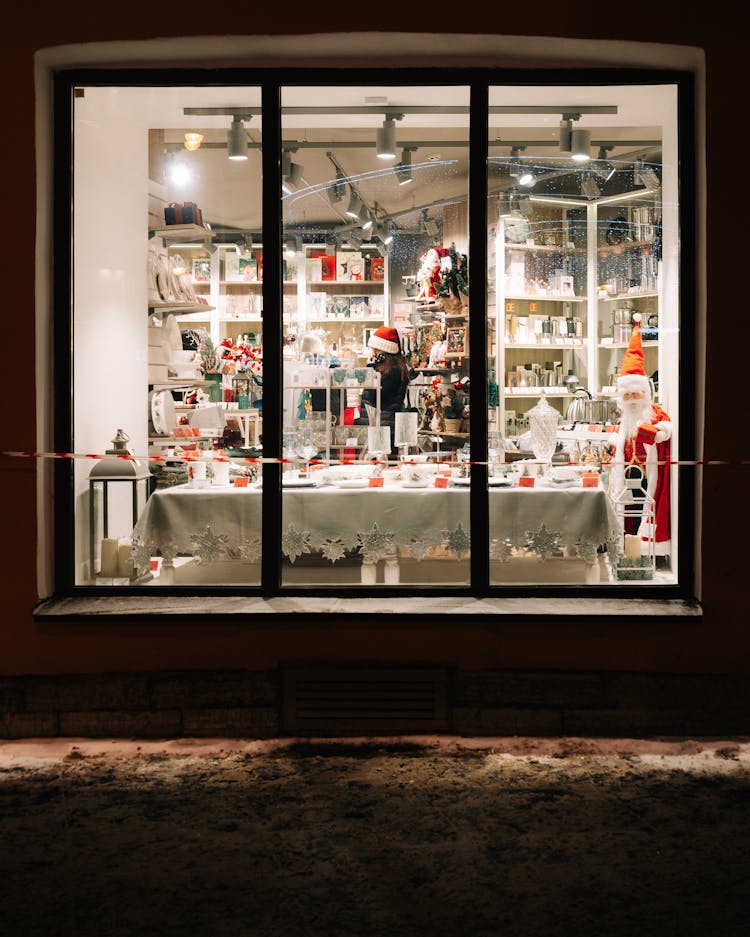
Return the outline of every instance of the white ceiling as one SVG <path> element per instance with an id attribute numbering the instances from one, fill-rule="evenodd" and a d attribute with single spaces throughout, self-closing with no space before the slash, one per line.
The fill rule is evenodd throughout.
<path id="1" fill-rule="evenodd" d="M 369 204 L 377 203 L 383 213 L 396 214 L 408 225 L 424 205 L 466 195 L 468 180 L 467 146 L 447 146 L 446 141 L 468 141 L 468 114 L 406 114 L 397 123 L 397 143 L 426 141 L 434 145 L 421 147 L 413 153 L 414 183 L 400 187 L 389 163 L 384 164 L 375 154 L 375 132 L 384 118 L 378 107 L 431 106 L 439 109 L 469 105 L 468 87 L 292 87 L 283 89 L 282 107 L 374 107 L 372 114 L 283 114 L 282 137 L 285 141 L 333 143 L 333 156 Z M 522 156 L 533 164 L 556 156 L 561 113 L 577 106 L 616 105 L 617 114 L 583 114 L 575 126 L 591 130 L 593 141 L 661 141 L 663 125 L 674 119 L 676 94 L 673 86 L 536 87 L 491 87 L 490 106 L 557 107 L 560 113 L 491 114 L 489 135 L 491 141 L 550 141 L 551 146 L 527 149 Z M 130 124 L 145 129 L 165 129 L 165 141 L 178 148 L 185 130 L 198 130 L 205 135 L 204 144 L 224 144 L 230 119 L 227 115 L 196 116 L 183 114 L 186 107 L 241 108 L 260 107 L 260 88 L 184 87 L 128 88 L 87 88 L 85 98 L 76 100 L 76 119 L 95 120 L 113 108 Z M 226 150 L 203 146 L 193 154 L 180 149 L 178 155 L 192 171 L 192 182 L 180 190 L 169 183 L 168 200 L 197 202 L 212 225 L 259 230 L 261 221 L 261 151 L 251 149 L 247 162 L 234 163 L 226 158 Z M 303 179 L 296 192 L 284 199 L 285 221 L 290 224 L 346 224 L 345 201 L 331 206 L 326 187 L 335 177 L 334 165 L 326 156 L 327 148 L 300 147 L 292 158 L 303 166 Z M 245 124 L 250 143 L 263 140 L 259 116 Z M 612 150 L 611 158 L 632 156 L 633 148 L 626 146 Z M 507 158 L 509 146 L 491 146 L 491 156 Z M 365 148 L 345 147 L 344 141 L 359 141 L 373 144 Z"/>

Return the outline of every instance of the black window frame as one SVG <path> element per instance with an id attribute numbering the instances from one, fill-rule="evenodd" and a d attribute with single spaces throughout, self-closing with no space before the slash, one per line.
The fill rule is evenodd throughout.
<path id="1" fill-rule="evenodd" d="M 486 372 L 487 314 L 487 178 L 489 89 L 495 86 L 670 84 L 677 86 L 679 238 L 680 372 L 694 375 L 696 366 L 697 274 L 695 138 L 695 91 L 693 75 L 688 71 L 614 68 L 472 68 L 448 66 L 439 68 L 190 68 L 62 68 L 54 74 L 53 149 L 53 340 L 54 450 L 59 453 L 73 452 L 73 127 L 75 87 L 120 86 L 167 87 L 199 85 L 260 87 L 262 103 L 263 240 L 280 245 L 283 226 L 281 192 L 281 89 L 293 86 L 387 85 L 458 86 L 470 88 L 469 169 L 469 256 L 472 314 L 469 320 L 470 370 L 473 415 L 470 431 L 474 483 L 470 490 L 471 575 L 468 586 L 436 587 L 424 585 L 354 587 L 284 586 L 281 582 L 281 497 L 279 464 L 264 464 L 261 582 L 260 586 L 96 586 L 75 584 L 72 543 L 74 534 L 73 459 L 54 459 L 54 594 L 56 598 L 83 596 L 332 596 L 351 598 L 381 597 L 566 598 L 636 598 L 693 600 L 696 591 L 694 562 L 697 416 L 696 381 L 682 380 L 679 390 L 679 452 L 672 456 L 680 462 L 679 503 L 680 529 L 676 584 L 577 584 L 491 585 L 490 576 L 487 471 L 487 395 Z M 264 414 L 280 413 L 282 386 L 282 267 L 280 250 L 264 254 L 263 307 L 277 312 L 264 318 Z M 264 422 L 264 456 L 281 456 L 281 419 Z M 270 362 L 279 361 L 274 375 Z"/>

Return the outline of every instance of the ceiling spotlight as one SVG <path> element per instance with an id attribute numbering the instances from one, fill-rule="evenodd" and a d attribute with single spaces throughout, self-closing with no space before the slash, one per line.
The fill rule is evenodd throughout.
<path id="1" fill-rule="evenodd" d="M 354 232 L 349 232 L 347 236 L 348 243 L 357 250 L 361 246 L 363 242 L 363 238 L 358 234 Z"/>
<path id="2" fill-rule="evenodd" d="M 359 220 L 363 205 L 361 200 L 355 191 L 351 189 L 349 204 L 345 212 L 346 215 L 354 220 Z"/>
<path id="3" fill-rule="evenodd" d="M 286 257 L 294 257 L 299 249 L 299 243 L 297 238 L 290 238 L 285 241 L 284 250 Z"/>
<path id="4" fill-rule="evenodd" d="M 403 148 L 400 163 L 392 169 L 397 176 L 400 187 L 413 181 L 412 170 L 412 148 Z"/>
<path id="5" fill-rule="evenodd" d="M 536 180 L 533 174 L 529 168 L 522 165 L 520 157 L 520 153 L 526 149 L 526 146 L 513 146 L 511 150 L 509 166 L 509 175 L 516 178 L 518 184 L 528 188 L 533 186 Z"/>
<path id="6" fill-rule="evenodd" d="M 613 148 L 612 146 L 607 146 L 601 145 L 596 158 L 597 164 L 595 171 L 601 180 L 606 183 L 613 177 L 616 171 L 616 166 L 608 160 L 607 155 Z"/>
<path id="7" fill-rule="evenodd" d="M 378 128 L 376 135 L 376 152 L 378 158 L 386 160 L 395 159 L 396 155 L 395 122 L 392 117 L 386 117 L 381 128 Z"/>
<path id="8" fill-rule="evenodd" d="M 336 171 L 336 178 L 334 183 L 328 187 L 328 195 L 329 201 L 332 205 L 337 203 L 342 200 L 346 192 L 345 177 L 341 170 L 337 168 Z"/>
<path id="9" fill-rule="evenodd" d="M 650 189 L 654 189 L 659 188 L 660 184 L 659 178 L 654 168 L 654 164 L 646 163 L 642 159 L 635 162 L 633 167 L 634 179 L 636 183 Z"/>
<path id="10" fill-rule="evenodd" d="M 437 236 L 439 230 L 439 226 L 435 220 L 428 217 L 426 209 L 425 209 L 422 220 L 425 233 L 431 237 Z"/>
<path id="11" fill-rule="evenodd" d="M 594 177 L 593 173 L 585 173 L 582 178 L 580 184 L 581 192 L 588 198 L 598 198 L 601 194 L 601 190 Z"/>
<path id="12" fill-rule="evenodd" d="M 559 130 L 559 149 L 561 154 L 569 154 L 571 151 L 572 119 L 566 117 L 560 121 Z"/>
<path id="13" fill-rule="evenodd" d="M 572 130 L 570 147 L 571 157 L 574 161 L 582 162 L 590 160 L 591 134 L 589 130 L 580 129 Z"/>
<path id="14" fill-rule="evenodd" d="M 394 237 L 394 230 L 389 226 L 385 235 L 382 239 L 384 245 L 389 245 L 393 241 Z"/>
<path id="15" fill-rule="evenodd" d="M 248 160 L 248 139 L 244 127 L 243 121 L 235 117 L 232 121 L 228 134 L 227 142 L 228 146 L 228 158 L 233 161 Z"/>
<path id="16" fill-rule="evenodd" d="M 292 161 L 291 154 L 294 150 L 284 150 L 282 153 L 282 189 L 288 194 L 296 188 L 302 180 L 303 171 L 303 167 L 299 164 Z"/>
<path id="17" fill-rule="evenodd" d="M 360 225 L 363 230 L 368 231 L 373 227 L 373 219 L 368 208 L 364 205 L 363 208 L 361 215 L 360 214 L 361 225 Z"/>
<path id="18" fill-rule="evenodd" d="M 205 136 L 197 132 L 185 132 L 184 137 L 184 145 L 185 149 L 192 152 L 197 150 L 200 146 Z"/>

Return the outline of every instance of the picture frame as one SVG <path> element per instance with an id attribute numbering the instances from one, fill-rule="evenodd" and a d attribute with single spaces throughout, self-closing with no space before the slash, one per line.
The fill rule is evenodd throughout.
<path id="1" fill-rule="evenodd" d="M 194 258 L 192 265 L 192 277 L 194 282 L 209 282 L 211 278 L 211 262 L 210 258 Z"/>

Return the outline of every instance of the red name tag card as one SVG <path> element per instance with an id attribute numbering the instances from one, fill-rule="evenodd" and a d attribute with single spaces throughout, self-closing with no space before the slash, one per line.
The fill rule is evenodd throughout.
<path id="1" fill-rule="evenodd" d="M 519 487 L 523 487 L 532 488 L 535 486 L 535 477 L 531 476 L 520 476 L 518 482 Z"/>
<path id="2" fill-rule="evenodd" d="M 434 482 L 434 488 L 448 488 L 449 482 L 449 477 L 444 475 L 438 474 L 440 475 L 436 475 Z"/>
<path id="3" fill-rule="evenodd" d="M 585 488 L 597 488 L 599 485 L 599 476 L 596 474 L 584 474 L 582 478 L 582 486 Z"/>
<path id="4" fill-rule="evenodd" d="M 370 477 L 368 480 L 368 488 L 382 488 L 384 485 L 384 478 L 381 476 L 377 477 Z"/>
<path id="5" fill-rule="evenodd" d="M 245 476 L 240 477 L 236 477 L 234 480 L 234 488 L 244 488 L 248 487 L 249 478 Z"/>

